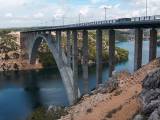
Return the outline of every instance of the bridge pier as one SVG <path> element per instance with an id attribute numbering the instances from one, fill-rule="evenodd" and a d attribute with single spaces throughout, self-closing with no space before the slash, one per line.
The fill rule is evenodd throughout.
<path id="1" fill-rule="evenodd" d="M 150 36 L 149 49 L 149 62 L 156 58 L 157 48 L 157 30 L 154 28 L 153 27 L 150 31 Z"/>
<path id="2" fill-rule="evenodd" d="M 88 32 L 89 31 L 85 30 L 83 32 L 83 51 L 82 49 L 83 55 L 83 66 L 82 64 L 83 68 L 83 76 L 84 88 L 84 92 L 86 95 L 89 91 L 88 84 Z"/>
<path id="3" fill-rule="evenodd" d="M 102 30 L 98 29 L 97 31 L 96 29 L 96 85 L 98 88 L 98 85 L 102 83 Z"/>
<path id="4" fill-rule="evenodd" d="M 73 46 L 72 50 L 74 51 L 72 51 L 73 57 L 73 61 L 72 59 L 73 65 L 73 88 L 75 100 L 77 100 L 78 98 L 78 44 L 77 31 L 75 30 L 72 31 L 73 39 Z M 73 101 L 75 102 L 77 101 Z"/>
<path id="5" fill-rule="evenodd" d="M 59 57 L 63 56 L 62 55 L 62 51 L 61 48 L 62 50 L 61 45 L 61 31 L 56 31 L 56 40 L 58 40 L 58 45 Z"/>
<path id="6" fill-rule="evenodd" d="M 135 30 L 135 45 L 134 60 L 134 71 L 138 70 L 141 66 L 142 64 L 142 50 L 143 36 L 143 30 L 139 28 Z"/>
<path id="7" fill-rule="evenodd" d="M 115 63 L 115 30 L 109 30 L 109 77 L 112 77 L 112 72 L 113 72 L 115 68 L 114 69 L 115 65 L 114 67 Z"/>
<path id="8" fill-rule="evenodd" d="M 71 67 L 71 32 L 69 31 L 67 31 L 67 62 L 69 67 Z"/>

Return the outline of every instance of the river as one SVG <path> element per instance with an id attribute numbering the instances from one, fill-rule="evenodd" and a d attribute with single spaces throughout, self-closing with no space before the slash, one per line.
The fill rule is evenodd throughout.
<path id="1" fill-rule="evenodd" d="M 25 120 L 30 113 L 37 107 L 39 106 L 58 105 L 67 106 L 68 102 L 66 92 L 64 87 L 59 73 L 57 69 L 45 69 L 47 70 L 31 71 L 11 72 L 4 73 L 0 73 L 0 120 Z M 129 70 L 127 71 L 133 72 L 134 58 L 134 42 L 117 42 L 116 45 L 129 51 L 129 58 L 126 62 L 116 65 L 116 71 L 125 70 Z M 96 82 L 95 67 L 91 67 L 89 71 L 89 85 L 90 89 L 94 89 Z M 144 40 L 143 45 L 143 64 L 149 63 L 148 62 L 149 50 L 149 42 Z M 103 68 L 103 81 L 107 80 L 108 76 L 108 70 L 107 66 Z M 80 73 L 79 78 L 79 84 L 81 91 L 82 89 L 82 76 Z M 157 47 L 157 57 L 160 57 L 160 47 Z"/>

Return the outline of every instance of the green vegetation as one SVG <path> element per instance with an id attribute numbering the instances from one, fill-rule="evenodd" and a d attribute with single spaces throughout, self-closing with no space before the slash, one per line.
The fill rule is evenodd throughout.
<path id="1" fill-rule="evenodd" d="M 116 48 L 117 53 L 116 56 L 116 63 L 121 62 L 127 61 L 128 59 L 128 54 L 129 54 L 127 50 L 117 47 Z"/>
<path id="2" fill-rule="evenodd" d="M 0 30 L 0 48 L 3 52 L 16 51 L 19 47 L 19 46 L 16 42 L 16 40 L 17 38 L 11 34 L 10 35 L 11 31 L 7 30 Z"/>
<path id="3" fill-rule="evenodd" d="M 160 35 L 159 36 L 158 34 L 157 39 L 160 40 Z"/>
<path id="4" fill-rule="evenodd" d="M 40 61 L 42 64 L 44 68 L 56 67 L 56 64 L 52 54 L 49 49 L 46 42 L 42 41 L 42 43 L 39 48 L 38 55 L 38 59 L 39 57 Z"/>
<path id="5" fill-rule="evenodd" d="M 46 112 L 47 110 L 43 107 L 39 107 L 41 108 L 38 108 L 31 114 L 27 120 L 56 120 L 61 118 L 59 117 L 66 115 L 67 113 L 67 112 L 64 108 L 60 108 L 55 110 L 53 110 Z"/>
<path id="6" fill-rule="evenodd" d="M 46 43 L 42 42 L 42 46 L 41 44 L 39 51 L 39 55 L 38 55 L 43 66 L 46 67 L 56 67 L 56 64 L 52 55 L 48 48 Z M 89 62 L 95 64 L 96 60 L 96 35 L 95 31 L 90 31 L 89 34 Z M 116 48 L 115 54 L 116 56 L 116 63 L 123 62 L 128 60 L 128 51 L 124 49 L 117 47 Z M 108 55 L 109 57 L 108 53 L 109 47 L 108 42 L 107 35 L 106 33 L 108 32 L 104 32 L 105 35 L 103 35 L 103 63 L 108 64 Z M 82 34 L 79 34 L 80 38 L 79 36 L 78 46 L 79 50 L 78 48 L 79 54 L 79 64 L 81 63 L 82 49 Z M 65 37 L 67 36 L 63 35 L 62 39 L 62 43 L 63 45 L 61 46 L 66 46 Z M 118 35 L 120 35 L 119 33 Z M 105 36 L 107 37 L 104 37 Z"/>

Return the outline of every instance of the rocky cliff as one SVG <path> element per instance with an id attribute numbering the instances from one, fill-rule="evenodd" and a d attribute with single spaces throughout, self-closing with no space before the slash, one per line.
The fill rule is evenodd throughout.
<path id="1" fill-rule="evenodd" d="M 140 101 L 142 106 L 140 112 L 140 114 L 136 116 L 134 120 L 160 120 L 160 68 L 158 68 L 154 70 L 147 75 L 144 79 L 142 83 L 142 87 L 143 89 L 141 93 L 140 94 Z"/>

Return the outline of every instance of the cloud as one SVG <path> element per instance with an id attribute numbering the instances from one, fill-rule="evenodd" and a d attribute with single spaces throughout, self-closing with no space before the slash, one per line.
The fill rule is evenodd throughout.
<path id="1" fill-rule="evenodd" d="M 85 14 L 86 16 L 89 11 L 89 8 L 87 7 L 83 7 L 81 8 L 79 13 L 85 16 Z"/>
<path id="2" fill-rule="evenodd" d="M 57 18 L 64 16 L 64 11 L 61 9 L 57 9 L 55 13 L 54 17 Z"/>
<path id="3" fill-rule="evenodd" d="M 44 17 L 44 14 L 40 12 L 33 15 L 35 18 L 40 18 Z"/>
<path id="4" fill-rule="evenodd" d="M 5 17 L 9 18 L 13 17 L 13 14 L 11 13 L 7 13 L 6 12 Z"/>
<path id="5" fill-rule="evenodd" d="M 54 1 L 48 0 L 0 0 L 0 15 L 1 19 L 0 20 L 1 22 L 0 27 L 17 26 L 35 26 L 45 24 L 49 25 L 53 25 L 53 18 L 55 21 L 55 25 L 59 25 L 62 24 L 62 17 L 65 16 L 65 23 L 68 24 L 72 24 L 78 22 L 78 18 L 79 12 L 81 15 L 82 22 L 100 20 L 104 20 L 104 7 L 108 8 L 107 11 L 107 19 L 111 19 L 123 17 L 144 16 L 146 11 L 145 6 L 145 0 L 119 0 L 115 1 L 107 0 L 83 0 L 79 1 L 71 0 L 52 0 Z M 160 14 L 160 2 L 157 2 L 157 0 L 148 0 L 148 14 L 151 15 Z"/>

